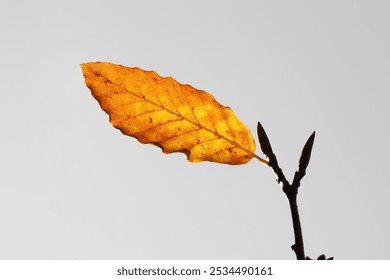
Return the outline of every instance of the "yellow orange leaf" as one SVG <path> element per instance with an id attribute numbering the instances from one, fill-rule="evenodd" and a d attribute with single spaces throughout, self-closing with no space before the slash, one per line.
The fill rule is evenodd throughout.
<path id="1" fill-rule="evenodd" d="M 142 143 L 150 143 L 159 146 L 164 153 L 181 152 L 185 153 L 191 162 L 207 161 L 231 164 L 242 164 L 248 162 L 253 157 L 259 158 L 254 154 L 255 148 L 254 140 L 249 130 L 236 116 L 230 108 L 223 106 L 215 100 L 212 95 L 204 91 L 198 90 L 189 85 L 182 85 L 171 77 L 163 78 L 153 71 L 145 71 L 139 68 L 131 68 L 109 63 L 86 63 L 81 65 L 87 86 L 102 108 L 110 117 L 110 122 L 124 134 L 137 138 Z"/>

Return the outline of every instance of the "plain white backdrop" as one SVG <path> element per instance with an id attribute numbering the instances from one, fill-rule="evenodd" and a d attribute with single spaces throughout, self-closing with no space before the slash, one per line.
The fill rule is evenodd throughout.
<path id="1" fill-rule="evenodd" d="M 257 121 L 262 121 L 285 175 L 291 180 L 303 145 L 315 129 L 316 135 L 311 161 L 298 196 L 306 254 L 313 258 L 323 253 L 338 259 L 390 259 L 389 194 L 389 151 L 390 1 L 110 1 L 1 1 L 0 6 L 0 95 L 0 259 L 295 259 L 291 249 L 294 239 L 288 204 L 271 170 L 254 160 L 243 166 L 232 166 L 210 163 L 190 164 L 182 154 L 165 155 L 155 146 L 141 144 L 113 128 L 85 85 L 79 64 L 91 61 L 105 61 L 157 71 L 161 76 L 173 76 L 176 80 L 210 92 L 221 103 L 232 108 L 255 135 Z"/>

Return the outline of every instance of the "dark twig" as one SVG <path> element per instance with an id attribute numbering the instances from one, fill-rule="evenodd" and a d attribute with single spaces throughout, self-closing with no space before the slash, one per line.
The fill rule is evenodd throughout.
<path id="1" fill-rule="evenodd" d="M 292 216 L 293 225 L 295 240 L 295 244 L 291 246 L 292 250 L 295 252 L 297 260 L 304 260 L 305 258 L 303 239 L 301 225 L 300 220 L 297 203 L 297 189 L 290 185 L 289 189 L 294 191 L 290 192 L 293 194 L 286 194 L 289 202 L 291 214 Z"/>
<path id="2" fill-rule="evenodd" d="M 273 170 L 277 178 L 277 182 L 280 183 L 284 184 L 288 183 L 284 175 L 282 170 L 279 168 L 276 156 L 273 152 L 272 149 L 270 142 L 264 129 L 260 123 L 259 121 L 258 123 L 257 130 L 260 146 L 263 153 L 266 158 L 268 159 L 269 163 L 268 162 L 269 167 Z"/>
<path id="3" fill-rule="evenodd" d="M 295 240 L 295 244 L 291 246 L 298 260 L 302 260 L 306 259 L 304 251 L 303 238 L 297 203 L 297 199 L 298 189 L 300 185 L 300 182 L 306 173 L 306 169 L 308 165 L 315 136 L 315 132 L 310 136 L 304 147 L 299 161 L 299 165 L 292 184 L 289 183 L 285 177 L 281 168 L 279 167 L 276 156 L 273 152 L 270 142 L 266 133 L 259 121 L 258 123 L 257 132 L 261 148 L 263 153 L 269 160 L 269 166 L 275 174 L 278 182 L 281 186 L 283 191 L 288 199 L 292 217 Z"/>
<path id="4" fill-rule="evenodd" d="M 307 141 L 302 151 L 297 171 L 296 170 L 295 175 L 293 181 L 293 185 L 297 186 L 297 189 L 300 185 L 300 180 L 304 177 L 306 173 L 306 169 L 309 163 L 312 149 L 314 141 L 315 136 L 315 132 L 314 131 Z"/>

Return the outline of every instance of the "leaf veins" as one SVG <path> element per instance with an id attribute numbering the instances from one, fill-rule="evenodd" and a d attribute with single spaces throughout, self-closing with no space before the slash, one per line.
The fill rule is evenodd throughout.
<path id="1" fill-rule="evenodd" d="M 131 68 L 109 63 L 97 62 L 95 63 L 86 63 L 81 65 L 87 86 L 104 111 L 110 116 L 110 121 L 115 128 L 120 129 L 122 133 L 136 138 L 142 143 L 149 143 L 159 146 L 164 153 L 181 152 L 186 154 L 190 162 L 207 161 L 237 165 L 246 163 L 254 157 L 259 158 L 254 154 L 255 146 L 253 138 L 248 128 L 239 120 L 231 109 L 222 105 L 216 101 L 212 95 L 204 91 L 196 89 L 189 85 L 182 85 L 171 77 L 163 78 L 153 71 L 145 71 L 139 68 Z"/>

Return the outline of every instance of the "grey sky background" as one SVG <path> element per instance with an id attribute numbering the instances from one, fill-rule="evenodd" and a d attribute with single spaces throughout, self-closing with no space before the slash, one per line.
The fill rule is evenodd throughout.
<path id="1" fill-rule="evenodd" d="M 338 259 L 390 259 L 389 194 L 389 151 L 390 1 L 344 1 L 1 1 L 0 6 L 0 95 L 0 259 L 295 259 L 290 247 L 294 239 L 288 204 L 271 170 L 254 160 L 243 166 L 232 166 L 210 163 L 190 164 L 182 154 L 165 155 L 155 146 L 142 144 L 113 128 L 85 85 L 79 64 L 90 61 L 105 61 L 157 71 L 161 76 L 173 76 L 176 80 L 210 92 L 221 103 L 232 108 L 236 114 L 251 130 L 257 142 L 256 125 L 260 120 L 266 130 L 286 176 L 291 180 L 303 145 L 315 129 L 316 135 L 311 161 L 298 196 L 306 253 L 313 258 L 323 253 Z"/>

